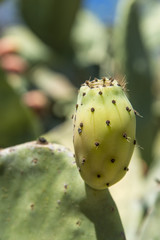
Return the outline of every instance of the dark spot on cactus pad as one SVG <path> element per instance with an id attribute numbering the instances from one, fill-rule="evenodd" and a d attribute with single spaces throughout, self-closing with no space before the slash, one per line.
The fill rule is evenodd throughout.
<path id="1" fill-rule="evenodd" d="M 135 110 L 134 109 L 134 114 L 137 115 L 137 111 Z"/>
<path id="2" fill-rule="evenodd" d="M 73 154 L 74 159 L 75 158 L 75 154 Z"/>
<path id="3" fill-rule="evenodd" d="M 117 86 L 121 87 L 121 84 L 118 83 Z"/>
<path id="4" fill-rule="evenodd" d="M 114 86 L 114 84 L 112 83 L 110 83 L 110 86 Z"/>
<path id="5" fill-rule="evenodd" d="M 87 94 L 84 92 L 83 95 L 84 96 Z"/>
<path id="6" fill-rule="evenodd" d="M 76 223 L 76 225 L 80 226 L 81 223 L 79 219 Z"/>
<path id="7" fill-rule="evenodd" d="M 100 178 L 102 176 L 99 174 L 97 174 L 97 178 Z"/>
<path id="8" fill-rule="evenodd" d="M 82 169 L 78 168 L 78 171 L 81 172 L 81 170 Z"/>
<path id="9" fill-rule="evenodd" d="M 111 212 L 114 212 L 115 208 L 113 207 L 111 207 Z"/>
<path id="10" fill-rule="evenodd" d="M 37 158 L 36 158 L 32 160 L 32 163 L 37 164 L 38 160 Z"/>
<path id="11" fill-rule="evenodd" d="M 84 158 L 82 161 L 82 163 L 83 165 L 86 161 Z"/>
<path id="12" fill-rule="evenodd" d="M 86 80 L 85 82 L 88 87 L 90 83 L 89 80 Z"/>
<path id="13" fill-rule="evenodd" d="M 136 145 L 136 140 L 135 141 L 134 139 L 133 144 Z"/>
<path id="14" fill-rule="evenodd" d="M 81 103 L 81 107 L 83 104 L 84 103 Z"/>
<path id="15" fill-rule="evenodd" d="M 98 79 L 96 78 L 94 78 L 95 82 L 98 82 Z"/>
<path id="16" fill-rule="evenodd" d="M 111 77 L 108 79 L 112 82 L 115 80 L 113 79 L 115 78 Z"/>
<path id="17" fill-rule="evenodd" d="M 107 120 L 106 123 L 108 127 L 110 124 L 110 120 Z"/>
<path id="18" fill-rule="evenodd" d="M 131 110 L 127 105 L 126 109 L 129 113 Z"/>
<path id="19" fill-rule="evenodd" d="M 103 83 L 103 87 L 106 87 L 105 83 L 104 85 Z"/>
<path id="20" fill-rule="evenodd" d="M 92 106 L 91 111 L 92 112 L 96 111 L 95 110 Z"/>
<path id="21" fill-rule="evenodd" d="M 64 184 L 64 188 L 67 189 L 68 187 L 68 185 L 66 184 Z"/>
<path id="22" fill-rule="evenodd" d="M 106 79 L 104 76 L 102 79 L 105 84 Z"/>
<path id="23" fill-rule="evenodd" d="M 81 121 L 80 125 L 81 129 L 83 127 L 83 123 Z"/>
<path id="24" fill-rule="evenodd" d="M 99 146 L 99 142 L 95 142 L 95 146 L 99 147 L 97 146 Z"/>
<path id="25" fill-rule="evenodd" d="M 32 203 L 30 206 L 32 211 L 34 208 L 34 204 Z"/>
<path id="26" fill-rule="evenodd" d="M 76 111 L 78 108 L 78 104 L 76 104 Z"/>
<path id="27" fill-rule="evenodd" d="M 78 133 L 81 134 L 82 133 L 82 129 L 80 128 L 78 128 Z"/>
<path id="28" fill-rule="evenodd" d="M 74 115 L 72 115 L 71 118 L 72 120 L 74 117 Z"/>
<path id="29" fill-rule="evenodd" d="M 48 144 L 47 140 L 43 137 L 39 137 L 38 141 L 37 142 L 37 143 L 44 144 Z"/>
<path id="30" fill-rule="evenodd" d="M 105 184 L 108 186 L 111 184 L 107 183 Z"/>
<path id="31" fill-rule="evenodd" d="M 124 170 L 127 171 L 130 169 L 128 167 L 124 167 Z"/>
<path id="32" fill-rule="evenodd" d="M 127 134 L 125 133 L 123 133 L 122 137 L 123 135 L 123 138 L 127 139 Z"/>
<path id="33" fill-rule="evenodd" d="M 113 102 L 111 103 L 116 104 L 116 101 L 114 100 L 111 101 Z"/>
<path id="34" fill-rule="evenodd" d="M 99 95 L 102 95 L 102 91 L 99 91 Z"/>
<path id="35" fill-rule="evenodd" d="M 112 158 L 111 161 L 113 164 L 115 161 L 115 159 Z"/>

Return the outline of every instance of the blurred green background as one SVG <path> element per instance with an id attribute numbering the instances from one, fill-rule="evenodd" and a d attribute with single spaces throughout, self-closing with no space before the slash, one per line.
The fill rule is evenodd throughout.
<path id="1" fill-rule="evenodd" d="M 33 140 L 41 135 L 46 136 L 48 140 L 60 143 L 72 149 L 72 122 L 71 118 L 76 101 L 77 91 L 80 86 L 85 80 L 96 77 L 110 76 L 122 80 L 126 79 L 128 89 L 127 93 L 135 110 L 139 113 L 137 117 L 137 145 L 136 152 L 133 158 L 139 160 L 135 168 L 136 178 L 131 176 L 130 184 L 137 183 L 134 195 L 142 202 L 143 210 L 139 211 L 137 225 L 133 224 L 131 229 L 125 213 L 121 212 L 128 230 L 131 239 L 135 239 L 133 232 L 138 232 L 148 212 L 149 206 L 153 204 L 153 199 L 148 203 L 147 189 L 151 189 L 150 184 L 144 186 L 142 182 L 152 182 L 151 187 L 159 186 L 160 180 L 159 164 L 160 154 L 159 148 L 160 142 L 160 65 L 160 1 L 156 0 L 72 0 L 65 1 L 58 0 L 0 0 L 0 127 L 0 148 L 3 148 Z M 142 233 L 140 239 L 149 239 L 150 233 L 147 227 L 147 235 Z M 143 197 L 138 194 L 145 192 Z M 156 191 L 152 190 L 155 197 Z"/>

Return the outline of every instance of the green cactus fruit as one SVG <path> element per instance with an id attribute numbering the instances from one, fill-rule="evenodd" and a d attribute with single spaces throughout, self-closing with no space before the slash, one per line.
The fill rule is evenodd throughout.
<path id="1" fill-rule="evenodd" d="M 36 142 L 32 142 L 9 148 L 0 151 L 0 239 L 3 240 L 82 240 L 125 240 L 124 230 L 115 204 L 110 194 L 108 188 L 102 191 L 98 191 L 85 185 L 77 170 L 73 153 L 61 145 L 49 143 L 42 137 Z"/>
<path id="2" fill-rule="evenodd" d="M 125 175 L 128 170 L 128 166 L 136 143 L 135 136 L 136 123 L 135 116 L 136 112 L 135 112 L 124 91 L 124 86 L 121 86 L 116 80 L 104 78 L 100 80 L 96 79 L 92 81 L 86 81 L 80 89 L 76 106 L 76 111 L 73 117 L 74 121 L 74 139 L 73 137 L 75 152 L 76 162 L 82 177 L 89 186 L 96 189 L 104 189 L 116 183 Z"/>

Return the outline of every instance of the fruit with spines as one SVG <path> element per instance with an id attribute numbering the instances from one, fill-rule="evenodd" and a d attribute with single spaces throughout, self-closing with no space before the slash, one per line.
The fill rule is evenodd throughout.
<path id="1" fill-rule="evenodd" d="M 95 79 L 91 81 L 86 81 L 81 87 L 78 96 L 77 105 L 79 106 L 75 113 L 74 128 L 74 145 L 76 161 L 81 176 L 90 187 L 100 190 L 109 187 L 119 181 L 126 173 L 129 169 L 128 167 L 135 145 L 136 120 L 134 110 L 125 93 L 123 86 L 117 80 L 113 79 L 101 78 L 103 79 Z M 84 158 L 86 162 L 82 162 Z"/>

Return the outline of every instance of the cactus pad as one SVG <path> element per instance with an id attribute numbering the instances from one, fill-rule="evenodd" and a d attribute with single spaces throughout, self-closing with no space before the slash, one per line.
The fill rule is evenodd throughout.
<path id="1" fill-rule="evenodd" d="M 111 79 L 104 78 L 100 80 L 96 79 L 92 81 L 86 81 L 80 89 L 76 106 L 76 110 L 73 117 L 74 125 L 74 143 L 76 162 L 82 177 L 88 185 L 96 189 L 104 189 L 118 182 L 126 173 L 129 169 L 128 166 L 136 143 L 135 136 L 136 123 L 135 116 L 135 112 L 125 93 L 124 88 L 119 82 L 111 78 Z"/>
<path id="2" fill-rule="evenodd" d="M 93 189 L 86 185 L 78 173 L 74 158 L 72 153 L 64 147 L 60 145 L 48 143 L 44 138 L 40 138 L 38 142 L 32 142 L 6 149 L 0 151 L 0 239 L 11 240 L 63 240 L 80 240 L 84 239 L 101 240 L 125 240 L 125 236 L 116 206 L 108 190 L 98 191 Z"/>

